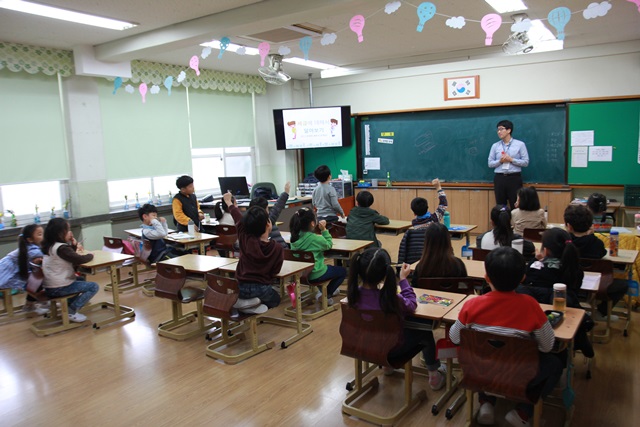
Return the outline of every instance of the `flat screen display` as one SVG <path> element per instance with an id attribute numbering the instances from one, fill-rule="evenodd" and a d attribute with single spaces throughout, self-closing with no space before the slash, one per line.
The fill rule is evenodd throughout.
<path id="1" fill-rule="evenodd" d="M 343 147 L 351 145 L 351 133 L 350 106 L 337 106 L 333 107 L 298 108 L 294 109 L 273 109 L 277 149 L 281 150 L 338 147 Z"/>
<path id="2" fill-rule="evenodd" d="M 249 198 L 249 191 L 246 179 L 243 175 L 242 177 L 218 177 L 221 192 L 222 194 L 230 192 L 237 198 Z"/>

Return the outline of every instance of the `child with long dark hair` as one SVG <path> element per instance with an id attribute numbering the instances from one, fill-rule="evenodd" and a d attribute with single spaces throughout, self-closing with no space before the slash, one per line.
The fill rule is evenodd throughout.
<path id="1" fill-rule="evenodd" d="M 305 208 L 301 208 L 291 217 L 290 224 L 291 237 L 290 244 L 292 250 L 307 251 L 313 253 L 315 261 L 314 267 L 312 271 L 309 275 L 309 280 L 312 284 L 315 282 L 331 281 L 327 287 L 327 293 L 329 305 L 333 304 L 332 296 L 337 294 L 339 287 L 345 279 L 347 273 L 345 268 L 338 266 L 326 265 L 324 262 L 324 252 L 332 248 L 332 238 L 329 232 L 326 228 L 326 221 L 322 220 L 318 222 L 314 213 L 311 209 Z M 320 235 L 313 233 L 317 225 L 321 233 Z M 320 290 L 316 295 L 316 299 L 320 299 L 322 295 Z"/>
<path id="2" fill-rule="evenodd" d="M 82 255 L 78 252 L 78 243 L 72 233 L 68 222 L 62 218 L 53 218 L 48 223 L 44 232 L 43 253 L 44 253 L 43 266 L 44 279 L 43 284 L 47 297 L 54 298 L 77 293 L 78 295 L 69 299 L 69 321 L 80 323 L 86 321 L 86 316 L 78 311 L 99 291 L 98 283 L 80 280 L 75 274 L 75 267 L 93 259 L 93 254 L 89 253 Z"/>
<path id="3" fill-rule="evenodd" d="M 505 205 L 497 205 L 492 208 L 490 215 L 491 222 L 493 229 L 477 237 L 477 247 L 484 249 L 491 250 L 503 246 L 511 246 L 512 241 L 518 239 L 523 239 L 523 256 L 528 260 L 533 258 L 535 254 L 535 248 L 532 242 L 524 240 L 522 236 L 513 232 L 511 226 L 511 212 Z"/>
<path id="4" fill-rule="evenodd" d="M 440 223 L 434 223 L 425 228 L 425 244 L 423 250 L 422 256 L 415 270 L 413 277 L 413 285 L 416 286 L 419 278 L 426 277 L 467 277 L 467 272 L 464 263 L 454 255 L 450 234 L 446 226 Z"/>
<path id="5" fill-rule="evenodd" d="M 349 306 L 361 310 L 378 310 L 388 313 L 393 313 L 403 318 L 414 313 L 417 307 L 417 300 L 416 295 L 407 278 L 410 273 L 410 266 L 404 262 L 400 271 L 400 283 L 396 282 L 395 271 L 391 264 L 390 256 L 386 250 L 379 248 L 369 248 L 362 253 L 354 255 L 350 262 L 347 296 Z M 435 344 L 433 333 L 427 330 L 404 327 L 404 340 L 388 354 L 388 359 L 400 358 L 418 345 L 424 346 L 422 352 L 429 371 L 429 382 L 432 389 L 437 390 L 443 387 L 445 380 L 444 369 L 435 357 Z M 389 374 L 394 371 L 385 369 L 385 374 Z M 399 285 L 400 293 L 396 292 Z"/>
<path id="6" fill-rule="evenodd" d="M 513 230 L 515 234 L 522 234 L 525 228 L 531 228 L 535 229 L 546 228 L 547 224 L 545 217 L 545 211 L 541 207 L 539 197 L 536 190 L 532 185 L 528 187 L 523 187 L 519 189 L 516 204 L 516 209 L 511 211 Z"/>
<path id="7" fill-rule="evenodd" d="M 43 227 L 37 224 L 31 224 L 24 227 L 18 237 L 18 248 L 8 254 L 0 260 L 0 290 L 7 292 L 12 292 L 15 290 L 24 291 L 30 271 L 29 262 L 43 258 L 43 253 L 40 246 L 43 239 Z M 38 314 L 46 314 L 49 310 L 48 305 L 36 303 L 34 297 L 28 296 L 22 310 L 30 312 L 34 311 Z"/>

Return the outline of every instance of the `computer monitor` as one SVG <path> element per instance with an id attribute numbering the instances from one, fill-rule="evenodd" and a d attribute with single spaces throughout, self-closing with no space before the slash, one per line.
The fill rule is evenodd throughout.
<path id="1" fill-rule="evenodd" d="M 234 195 L 236 199 L 246 198 L 247 199 L 250 197 L 246 177 L 242 176 L 242 177 L 218 177 L 221 193 L 224 194 L 230 192 Z"/>

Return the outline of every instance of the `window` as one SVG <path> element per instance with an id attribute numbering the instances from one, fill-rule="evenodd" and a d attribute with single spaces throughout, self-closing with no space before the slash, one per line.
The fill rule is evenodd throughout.
<path id="1" fill-rule="evenodd" d="M 175 184 L 177 176 L 172 175 L 167 176 L 110 181 L 107 183 L 108 187 L 109 201 L 111 210 L 121 210 L 125 204 L 125 196 L 127 196 L 127 201 L 129 209 L 134 209 L 136 204 L 136 192 L 138 196 L 138 202 L 142 205 L 149 202 L 151 197 L 154 204 L 157 204 L 158 195 L 160 195 L 162 204 L 170 204 L 171 198 L 177 191 Z"/>
<path id="2" fill-rule="evenodd" d="M 231 176 L 245 176 L 248 183 L 253 183 L 254 156 L 252 147 L 232 147 L 228 148 L 214 148 L 192 149 L 192 164 L 194 181 L 198 197 L 203 197 L 208 194 L 220 195 L 220 191 L 218 177 Z"/>
<path id="3" fill-rule="evenodd" d="M 11 214 L 7 213 L 7 209 L 14 212 L 19 226 L 32 223 L 35 213 L 36 204 L 43 222 L 48 220 L 52 207 L 57 215 L 61 215 L 66 198 L 66 191 L 63 191 L 63 184 L 60 180 L 34 183 L 17 184 L 0 186 L 0 207 L 5 214 L 5 226 L 9 226 L 9 219 Z"/>

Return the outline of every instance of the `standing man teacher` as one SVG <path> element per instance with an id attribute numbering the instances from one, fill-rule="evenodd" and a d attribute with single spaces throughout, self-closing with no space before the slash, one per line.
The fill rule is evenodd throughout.
<path id="1" fill-rule="evenodd" d="M 514 209 L 518 190 L 522 187 L 523 183 L 521 173 L 521 169 L 529 165 L 529 158 L 525 143 L 512 137 L 513 123 L 507 120 L 502 120 L 497 125 L 497 132 L 500 140 L 492 145 L 488 160 L 488 166 L 494 169 L 494 190 L 497 205 L 506 205 L 509 201 L 510 209 Z"/>

